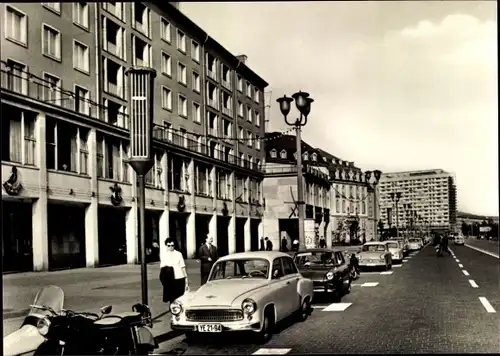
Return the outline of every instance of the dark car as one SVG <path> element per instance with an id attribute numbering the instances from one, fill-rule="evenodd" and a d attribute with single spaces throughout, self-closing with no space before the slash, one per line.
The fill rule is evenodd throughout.
<path id="1" fill-rule="evenodd" d="M 315 293 L 331 293 L 336 300 L 340 300 L 343 295 L 349 293 L 351 288 L 351 283 L 350 270 L 343 253 L 344 249 L 340 248 L 326 249 L 308 249 L 294 253 L 294 260 L 300 272 L 306 278 L 313 280 L 314 290 Z"/>

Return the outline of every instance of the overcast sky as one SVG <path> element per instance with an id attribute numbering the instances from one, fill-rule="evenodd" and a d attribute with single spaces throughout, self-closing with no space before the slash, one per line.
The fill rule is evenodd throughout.
<path id="1" fill-rule="evenodd" d="M 248 55 L 248 66 L 270 83 L 271 101 L 268 131 L 287 129 L 275 100 L 284 94 L 290 95 L 300 89 L 309 92 L 315 100 L 303 137 L 310 145 L 322 148 L 342 159 L 353 161 L 362 169 L 379 169 L 385 172 L 408 170 L 441 168 L 456 174 L 459 210 L 479 214 L 498 215 L 498 185 L 497 35 L 496 2 L 477 1 L 411 2 L 326 2 L 182 3 L 180 9 L 189 17 L 231 52 Z"/>

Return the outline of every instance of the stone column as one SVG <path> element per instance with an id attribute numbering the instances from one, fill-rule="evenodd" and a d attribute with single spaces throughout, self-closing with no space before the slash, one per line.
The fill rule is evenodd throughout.
<path id="1" fill-rule="evenodd" d="M 251 223 L 252 219 L 251 218 L 247 218 L 245 222 L 244 229 L 244 251 L 251 251 Z"/>
<path id="2" fill-rule="evenodd" d="M 333 238 L 332 229 L 334 225 L 333 224 L 333 217 L 330 216 L 330 220 L 329 223 L 326 228 L 326 235 L 325 237 L 327 245 L 327 248 L 332 248 L 333 244 Z"/>
<path id="3" fill-rule="evenodd" d="M 311 248 L 315 248 L 315 223 L 314 219 L 305 219 L 304 223 L 305 227 L 305 246 L 307 249 Z"/>
<path id="4" fill-rule="evenodd" d="M 48 261 L 49 251 L 48 224 L 48 196 L 47 187 L 48 181 L 46 159 L 46 142 L 45 138 L 46 126 L 46 118 L 45 113 L 39 113 L 37 118 L 36 133 L 36 158 L 39 169 L 39 195 L 38 199 L 34 201 L 32 208 L 32 238 L 33 260 L 33 267 L 34 271 L 46 271 L 49 267 L 49 259 Z"/>
<path id="5" fill-rule="evenodd" d="M 195 225 L 196 217 L 195 190 L 195 173 L 194 160 L 191 158 L 187 166 L 188 182 L 188 189 L 191 194 L 187 202 L 187 206 L 189 207 L 191 212 L 187 219 L 186 237 L 186 241 L 187 259 L 197 258 L 195 256 L 197 251 L 196 240 L 196 223 Z"/>
<path id="6" fill-rule="evenodd" d="M 214 239 L 214 244 L 217 245 L 217 233 L 218 229 L 217 224 L 217 214 L 218 216 L 217 207 L 217 176 L 216 167 L 212 167 L 211 171 L 210 172 L 210 181 L 213 200 L 213 214 L 209 224 L 209 233 Z"/>
<path id="7" fill-rule="evenodd" d="M 127 263 L 132 264 L 138 263 L 139 244 L 138 239 L 138 203 L 136 177 L 136 173 L 131 168 L 132 195 L 134 198 L 131 204 L 131 208 L 127 211 L 126 216 L 126 239 L 127 259 Z"/>
<path id="8" fill-rule="evenodd" d="M 86 265 L 88 267 L 96 267 L 99 262 L 99 250 L 98 227 L 98 190 L 97 167 L 97 144 L 96 131 L 93 127 L 89 133 L 87 139 L 87 144 L 89 152 L 88 166 L 88 172 L 91 178 L 90 182 L 91 190 L 90 204 L 86 207 L 85 216 L 85 243 Z"/>
<path id="9" fill-rule="evenodd" d="M 233 171 L 230 175 L 231 184 L 232 188 L 232 208 L 231 217 L 228 226 L 228 252 L 229 254 L 237 252 L 236 251 L 236 196 L 236 179 L 235 174 Z"/>
<path id="10" fill-rule="evenodd" d="M 164 152 L 161 162 L 162 174 L 162 186 L 164 189 L 163 195 L 164 201 L 164 206 L 163 211 L 160 216 L 159 223 L 159 234 L 160 256 L 160 261 L 163 261 L 165 258 L 165 252 L 167 252 L 167 249 L 165 245 L 165 239 L 169 237 L 170 230 L 169 227 L 170 222 L 170 218 L 169 211 L 170 213 L 169 204 L 168 174 L 168 153 Z"/>

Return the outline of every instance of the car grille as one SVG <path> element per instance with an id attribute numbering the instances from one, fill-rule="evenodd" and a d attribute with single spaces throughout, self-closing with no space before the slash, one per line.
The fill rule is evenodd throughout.
<path id="1" fill-rule="evenodd" d="M 235 310 L 213 309 L 207 310 L 186 310 L 186 318 L 188 321 L 207 322 L 222 322 L 243 320 L 243 314 L 241 310 Z"/>

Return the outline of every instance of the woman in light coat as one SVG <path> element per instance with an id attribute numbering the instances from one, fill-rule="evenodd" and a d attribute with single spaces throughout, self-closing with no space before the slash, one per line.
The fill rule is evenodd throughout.
<path id="1" fill-rule="evenodd" d="M 169 237 L 164 241 L 168 251 L 164 254 L 160 264 L 160 277 L 163 287 L 163 302 L 172 302 L 183 295 L 189 288 L 185 262 L 181 252 L 177 251 L 175 248 L 175 240 Z"/>

